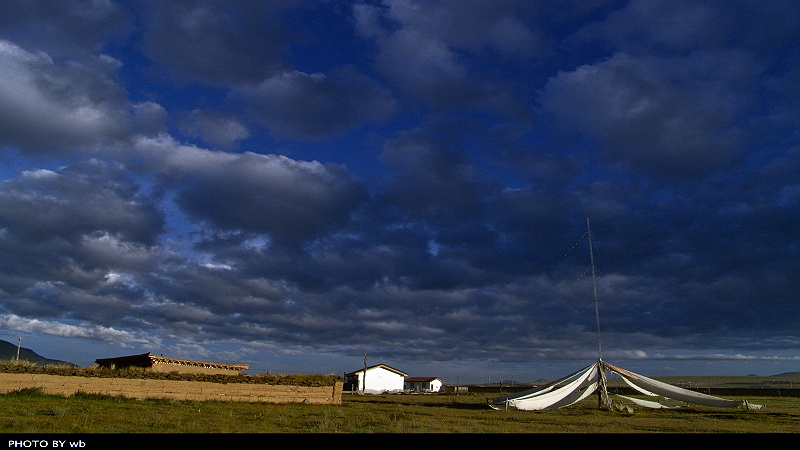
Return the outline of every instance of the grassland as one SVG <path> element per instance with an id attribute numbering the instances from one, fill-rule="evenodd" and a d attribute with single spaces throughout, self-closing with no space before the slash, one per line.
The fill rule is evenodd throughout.
<path id="1" fill-rule="evenodd" d="M 483 433 L 800 433 L 800 398 L 759 397 L 757 401 L 767 407 L 758 411 L 720 410 L 692 407 L 668 410 L 636 410 L 630 414 L 598 409 L 594 398 L 565 409 L 537 412 L 492 410 L 486 404 L 491 394 L 445 395 L 368 395 L 346 394 L 341 405 L 326 405 L 144 400 L 82 394 L 63 396 L 46 395 L 37 390 L 26 390 L 0 395 L 0 433 L 9 434 L 43 433 L 71 434 L 114 433 Z"/>

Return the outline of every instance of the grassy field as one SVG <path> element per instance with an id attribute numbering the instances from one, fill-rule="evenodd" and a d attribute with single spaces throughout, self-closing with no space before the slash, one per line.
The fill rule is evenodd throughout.
<path id="1" fill-rule="evenodd" d="M 723 410 L 695 407 L 666 410 L 637 409 L 631 414 L 598 409 L 594 398 L 565 409 L 535 412 L 491 410 L 486 401 L 497 396 L 490 394 L 444 395 L 370 395 L 344 394 L 342 405 L 283 404 L 154 400 L 136 400 L 119 397 L 78 394 L 66 397 L 46 395 L 37 390 L 27 390 L 0 395 L 0 433 L 15 435 L 36 434 L 198 433 L 482 433 L 800 433 L 800 398 L 760 397 L 747 399 L 766 406 L 758 411 Z"/>

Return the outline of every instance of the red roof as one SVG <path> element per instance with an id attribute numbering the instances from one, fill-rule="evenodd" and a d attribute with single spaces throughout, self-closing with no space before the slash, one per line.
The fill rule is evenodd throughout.
<path id="1" fill-rule="evenodd" d="M 438 377 L 406 377 L 404 381 L 409 382 L 428 382 L 436 380 L 442 381 L 445 381 Z"/>

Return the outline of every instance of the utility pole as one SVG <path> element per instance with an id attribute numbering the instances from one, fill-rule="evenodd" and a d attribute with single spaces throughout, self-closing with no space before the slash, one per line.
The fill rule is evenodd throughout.
<path id="1" fill-rule="evenodd" d="M 18 343 L 16 357 L 16 361 L 19 361 L 19 357 L 21 341 L 21 335 L 18 339 Z"/>
<path id="2" fill-rule="evenodd" d="M 362 394 L 365 393 L 366 389 L 366 384 L 367 364 L 367 355 L 365 352 L 364 357 L 364 371 L 362 379 Z"/>

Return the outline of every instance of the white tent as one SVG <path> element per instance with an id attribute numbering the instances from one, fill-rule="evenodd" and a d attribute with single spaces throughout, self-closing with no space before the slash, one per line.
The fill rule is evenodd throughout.
<path id="1" fill-rule="evenodd" d="M 543 386 L 529 390 L 494 399 L 490 405 L 494 409 L 505 409 L 536 410 L 558 408 L 571 405 L 587 397 L 596 391 L 598 384 L 595 378 L 598 372 L 598 364 L 594 364 L 568 376 Z"/>
<path id="2" fill-rule="evenodd" d="M 598 362 L 568 376 L 543 386 L 533 389 L 497 398 L 490 403 L 491 408 L 498 410 L 510 409 L 525 410 L 539 410 L 561 408 L 581 401 L 600 389 L 600 404 L 609 407 L 605 370 L 610 371 L 620 376 L 624 382 L 642 394 L 653 397 L 661 397 L 691 404 L 720 408 L 732 408 L 761 409 L 761 405 L 750 404 L 746 401 L 729 400 L 685 389 L 636 374 L 599 360 Z M 652 408 L 671 408 L 677 406 L 665 404 L 661 401 L 650 401 L 624 396 L 620 396 L 640 406 Z"/>

